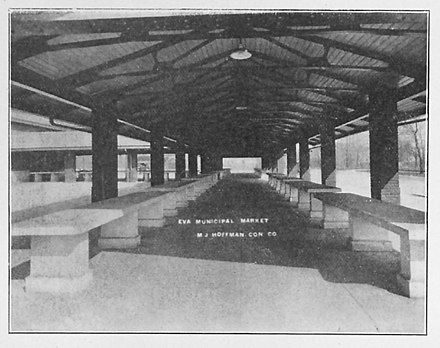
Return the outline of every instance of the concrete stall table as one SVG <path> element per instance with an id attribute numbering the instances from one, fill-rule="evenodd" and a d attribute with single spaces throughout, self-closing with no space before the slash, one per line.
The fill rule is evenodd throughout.
<path id="1" fill-rule="evenodd" d="M 344 226 L 349 225 L 351 236 L 351 246 L 353 250 L 364 251 L 388 251 L 395 250 L 401 253 L 401 270 L 398 276 L 398 283 L 405 295 L 412 297 L 423 297 L 425 292 L 425 246 L 426 232 L 425 227 L 426 217 L 424 212 L 394 204 L 385 202 L 370 198 L 348 193 L 321 193 L 314 196 L 322 201 L 324 207 L 323 212 L 324 228 L 335 227 L 341 227 L 340 222 Z"/>

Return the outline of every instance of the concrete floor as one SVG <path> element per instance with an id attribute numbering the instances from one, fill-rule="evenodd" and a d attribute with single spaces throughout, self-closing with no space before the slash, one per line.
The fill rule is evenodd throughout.
<path id="1" fill-rule="evenodd" d="M 169 221 L 168 227 L 152 230 L 142 230 L 142 245 L 135 250 L 103 251 L 90 260 L 95 280 L 90 288 L 77 296 L 59 296 L 26 293 L 23 288 L 26 264 L 14 270 L 11 293 L 11 330 L 16 331 L 132 331 L 151 332 L 219 332 L 348 333 L 424 333 L 424 301 L 411 299 L 398 295 L 395 278 L 399 270 L 397 253 L 354 253 L 345 248 L 346 236 L 340 230 L 323 235 L 322 231 L 309 226 L 306 219 L 261 181 L 242 176 L 220 182 L 189 207 L 180 211 L 178 218 Z M 235 220 L 234 224 L 212 225 L 181 225 L 177 219 L 194 219 L 225 218 Z M 238 218 L 268 218 L 268 223 L 238 224 Z M 211 237 L 216 232 L 229 232 L 244 233 L 244 237 Z M 249 237 L 249 232 L 262 232 L 264 237 Z M 267 233 L 276 231 L 278 236 L 268 238 Z M 197 233 L 207 233 L 207 237 L 197 237 Z"/>

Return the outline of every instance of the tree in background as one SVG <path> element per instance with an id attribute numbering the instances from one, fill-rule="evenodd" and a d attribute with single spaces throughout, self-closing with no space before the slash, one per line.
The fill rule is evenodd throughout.
<path id="1" fill-rule="evenodd" d="M 415 170 L 421 174 L 425 172 L 426 152 L 426 121 L 398 126 L 399 136 L 399 168 L 402 170 Z M 364 132 L 352 135 L 342 138 L 336 140 L 336 159 L 337 169 L 369 169 L 369 132 Z M 320 147 L 317 147 L 310 151 L 310 162 L 312 168 L 320 168 Z"/>
<path id="2" fill-rule="evenodd" d="M 416 169 L 421 174 L 425 172 L 426 131 L 425 126 L 425 122 L 418 122 L 410 124 L 399 126 L 399 160 L 400 160 L 402 169 Z"/>

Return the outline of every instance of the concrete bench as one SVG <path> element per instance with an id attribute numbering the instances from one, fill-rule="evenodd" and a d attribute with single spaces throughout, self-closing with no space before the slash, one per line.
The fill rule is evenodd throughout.
<path id="1" fill-rule="evenodd" d="M 136 248 L 140 243 L 139 227 L 162 227 L 165 221 L 164 208 L 167 202 L 174 200 L 173 191 L 167 190 L 155 191 L 150 189 L 144 192 L 138 192 L 93 203 L 83 207 L 81 209 L 92 211 L 100 210 L 104 211 L 108 210 L 110 211 L 114 210 L 119 211 L 123 214 L 120 218 L 108 224 L 101 226 L 100 237 L 98 241 L 99 247 L 103 249 L 115 249 Z"/>
<path id="2" fill-rule="evenodd" d="M 92 279 L 92 275 L 89 266 L 89 232 L 100 227 L 99 247 L 105 249 L 136 248 L 140 243 L 139 226 L 148 227 L 162 227 L 166 216 L 172 216 L 177 214 L 177 204 L 180 199 L 185 202 L 195 198 L 200 189 L 205 189 L 207 184 L 211 185 L 218 181 L 218 173 L 194 180 L 178 182 L 170 182 L 160 187 L 150 188 L 145 191 L 133 193 L 85 205 L 75 209 L 69 209 L 14 223 L 11 228 L 13 237 L 31 236 L 31 274 L 25 281 L 27 290 L 57 293 L 76 292 L 86 288 Z"/>
<path id="3" fill-rule="evenodd" d="M 164 227 L 166 218 L 177 215 L 178 209 L 184 207 L 191 201 L 196 199 L 204 190 L 214 182 L 213 175 L 208 175 L 196 180 L 191 180 L 171 181 L 159 186 L 152 187 L 143 192 L 139 192 L 94 203 L 83 208 L 88 209 L 98 209 L 107 210 L 117 209 L 123 211 L 123 217 L 116 221 L 101 227 L 101 232 L 98 244 L 100 248 L 107 249 L 136 248 L 140 243 L 140 236 L 137 227 L 154 228 Z"/>
<path id="4" fill-rule="evenodd" d="M 224 169 L 220 171 L 220 174 L 219 179 L 221 180 L 231 175 L 231 168 L 224 168 Z"/>
<path id="5" fill-rule="evenodd" d="M 281 179 L 287 178 L 287 176 L 283 174 L 276 173 L 272 173 L 268 172 L 269 173 L 266 173 L 268 177 L 268 183 L 271 187 L 276 189 L 278 191 L 281 187 Z"/>
<path id="6" fill-rule="evenodd" d="M 292 201 L 291 196 L 292 187 L 290 184 L 290 182 L 304 181 L 302 179 L 298 178 L 290 177 L 286 176 L 281 178 L 277 178 L 278 182 L 277 186 L 278 188 L 278 193 L 279 193 L 284 196 L 287 200 Z"/>
<path id="7" fill-rule="evenodd" d="M 187 206 L 189 202 L 196 199 L 195 194 L 195 184 L 197 181 L 193 179 L 183 179 L 179 181 L 169 181 L 162 185 L 152 187 L 152 188 L 148 190 L 155 191 L 167 191 L 169 194 L 169 198 L 164 204 L 164 216 L 169 217 L 177 215 L 178 208 L 179 209 Z"/>
<path id="8" fill-rule="evenodd" d="M 194 195 L 193 197 L 194 199 L 200 196 L 201 194 L 214 185 L 220 180 L 229 174 L 225 171 L 226 172 L 220 171 L 208 174 L 202 174 L 195 177 L 191 178 L 182 179 L 182 181 L 189 181 L 193 182 L 192 188 L 193 187 L 194 189 Z"/>
<path id="9" fill-rule="evenodd" d="M 95 210 L 71 209 L 50 214 L 12 224 L 11 229 L 12 236 L 31 236 L 31 274 L 25 280 L 26 291 L 61 293 L 73 293 L 86 288 L 92 279 L 92 274 L 89 268 L 89 244 L 88 233 L 93 229 L 119 219 L 123 216 L 123 212 L 116 210 Z"/>
<path id="10" fill-rule="evenodd" d="M 12 224 L 12 237 L 31 236 L 31 275 L 25 279 L 26 291 L 32 291 L 58 293 L 75 292 L 85 289 L 93 278 L 88 266 L 89 258 L 89 232 L 100 227 L 100 237 L 98 241 L 98 246 L 103 249 L 115 249 L 136 248 L 140 243 L 139 226 L 154 227 L 162 227 L 165 219 L 167 203 L 175 203 L 174 192 L 169 190 L 148 190 L 144 192 L 138 192 L 89 204 L 76 209 L 65 210 L 22 221 Z"/>
<path id="11" fill-rule="evenodd" d="M 310 221 L 313 223 L 319 222 L 322 218 L 322 205 L 321 201 L 314 198 L 315 193 L 332 192 L 339 192 L 342 190 L 336 187 L 324 185 L 299 179 L 284 179 L 284 184 L 290 189 L 285 191 L 290 202 L 306 215 L 310 217 Z"/>
<path id="12" fill-rule="evenodd" d="M 388 251 L 395 250 L 400 252 L 401 271 L 398 277 L 398 283 L 404 295 L 411 297 L 423 297 L 425 293 L 425 213 L 420 211 L 370 198 L 348 193 L 321 193 L 314 196 L 323 202 L 323 228 L 350 227 L 351 244 L 352 250 L 363 251 Z"/>

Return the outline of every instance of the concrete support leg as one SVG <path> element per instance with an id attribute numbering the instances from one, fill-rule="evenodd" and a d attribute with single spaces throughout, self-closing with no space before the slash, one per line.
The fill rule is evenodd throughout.
<path id="1" fill-rule="evenodd" d="M 200 186 L 197 186 L 197 190 L 196 188 L 196 184 L 191 184 L 186 186 L 186 200 L 189 201 L 194 201 L 202 192 L 202 190 Z"/>
<path id="2" fill-rule="evenodd" d="M 321 183 L 325 185 L 332 186 L 336 186 L 336 164 L 335 141 L 335 135 L 334 124 L 331 117 L 327 120 L 325 122 L 321 122 L 320 128 L 321 144 Z"/>
<path id="3" fill-rule="evenodd" d="M 310 199 L 310 195 L 308 192 L 300 190 L 298 190 L 298 209 L 302 212 L 309 216 L 310 212 L 310 203 L 311 205 Z"/>
<path id="4" fill-rule="evenodd" d="M 60 180 L 60 173 L 54 173 L 56 172 L 52 173 L 51 173 L 50 177 L 50 181 L 53 182 L 59 182 Z"/>
<path id="5" fill-rule="evenodd" d="M 164 203 L 163 199 L 161 200 L 157 200 L 149 203 L 142 207 L 139 211 L 139 226 L 144 227 L 163 227 L 165 223 L 164 210 Z"/>
<path id="6" fill-rule="evenodd" d="M 316 198 L 314 198 L 313 194 L 311 194 L 310 209 L 310 219 L 311 223 L 322 226 L 323 220 L 323 213 L 324 215 L 323 208 L 323 202 Z"/>
<path id="7" fill-rule="evenodd" d="M 152 129 L 151 150 L 151 186 L 155 186 L 164 184 L 165 180 L 164 175 L 164 144 L 163 131 L 161 127 L 156 127 Z"/>
<path id="8" fill-rule="evenodd" d="M 352 250 L 357 251 L 393 251 L 392 244 L 388 237 L 389 232 L 385 229 L 375 225 L 367 222 L 360 218 L 352 216 L 350 220 L 351 238 L 351 242 L 350 242 Z"/>
<path id="9" fill-rule="evenodd" d="M 289 201 L 290 201 L 291 191 L 291 185 L 287 184 L 289 183 L 284 183 L 284 198 Z"/>
<path id="10" fill-rule="evenodd" d="M 127 182 L 136 182 L 138 181 L 138 177 L 137 168 L 138 162 L 137 157 L 137 153 L 133 152 L 128 152 L 127 155 L 127 166 L 126 173 L 127 171 L 126 178 Z"/>
<path id="11" fill-rule="evenodd" d="M 127 213 L 122 217 L 116 220 L 101 226 L 100 237 L 98 241 L 98 246 L 103 249 L 119 249 L 136 248 L 140 243 L 140 236 L 138 232 L 138 211 L 132 211 L 134 212 Z"/>
<path id="12" fill-rule="evenodd" d="M 179 189 L 179 190 L 175 192 L 176 196 L 176 205 L 177 209 L 186 207 L 188 204 L 188 200 L 186 190 L 188 190 L 184 187 L 183 189 Z"/>
<path id="13" fill-rule="evenodd" d="M 93 110 L 92 139 L 92 202 L 100 201 L 118 196 L 118 177 L 117 132 L 117 123 L 116 110 L 110 107 L 102 108 Z"/>
<path id="14" fill-rule="evenodd" d="M 350 222 L 349 213 L 336 207 L 324 204 L 323 209 L 323 229 L 337 229 L 342 228 L 346 229 L 350 228 Z"/>
<path id="15" fill-rule="evenodd" d="M 308 139 L 303 137 L 300 141 L 299 145 L 300 165 L 300 178 L 304 180 L 309 181 L 310 179 L 310 155 L 309 150 Z"/>
<path id="16" fill-rule="evenodd" d="M 34 173 L 36 174 L 33 174 L 34 178 L 34 182 L 42 182 L 43 180 L 43 175 L 38 173 Z"/>
<path id="17" fill-rule="evenodd" d="M 276 178 L 275 181 L 276 179 L 276 183 L 275 188 L 278 193 L 282 192 L 281 191 L 281 184 L 282 184 L 281 180 Z"/>
<path id="18" fill-rule="evenodd" d="M 425 297 L 426 270 L 425 247 L 425 226 L 423 225 L 408 224 L 408 233 L 400 235 L 401 272 L 397 277 L 398 284 L 403 295 L 410 297 Z"/>
<path id="19" fill-rule="evenodd" d="M 163 213 L 164 217 L 170 217 L 175 216 L 178 214 L 177 207 L 177 195 L 175 192 L 171 192 L 167 194 L 165 200 L 164 198 Z"/>
<path id="20" fill-rule="evenodd" d="M 64 162 L 64 168 L 65 182 L 76 182 L 76 162 L 75 153 L 69 151 L 65 153 Z"/>
<path id="21" fill-rule="evenodd" d="M 294 207 L 298 207 L 299 197 L 299 190 L 296 188 L 292 186 L 290 188 L 290 194 L 289 199 L 292 204 Z"/>
<path id="22" fill-rule="evenodd" d="M 397 89 L 378 88 L 371 92 L 369 96 L 370 110 L 369 115 L 370 157 L 371 197 L 377 199 L 397 204 L 400 204 L 400 195 L 398 167 L 398 139 L 397 116 Z"/>
<path id="23" fill-rule="evenodd" d="M 25 279 L 25 286 L 27 291 L 58 293 L 73 293 L 86 289 L 92 280 L 92 273 L 89 267 L 89 246 L 88 233 L 78 234 L 80 235 L 44 236 L 31 236 L 31 275 Z"/>

